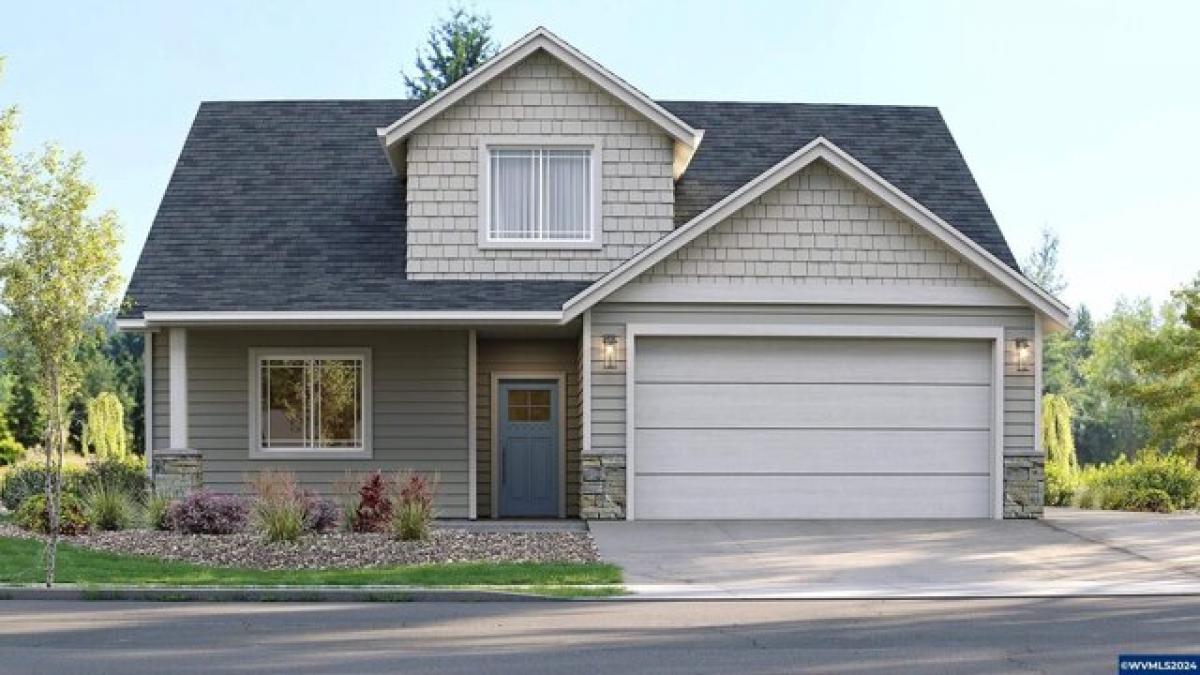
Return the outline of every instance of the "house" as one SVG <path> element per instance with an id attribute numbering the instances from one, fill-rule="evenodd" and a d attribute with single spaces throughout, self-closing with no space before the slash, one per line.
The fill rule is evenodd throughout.
<path id="1" fill-rule="evenodd" d="M 544 28 L 538 28 L 432 100 L 214 102 L 201 104 L 132 278 L 120 327 L 146 333 L 147 452 L 159 481 L 237 492 L 249 471 L 289 468 L 308 486 L 327 491 L 348 471 L 412 469 L 440 475 L 439 511 L 444 517 L 743 518 L 1038 517 L 1044 476 L 1038 411 L 1041 336 L 1064 326 L 1069 309 L 1024 277 L 939 112 L 927 107 L 654 101 Z"/>

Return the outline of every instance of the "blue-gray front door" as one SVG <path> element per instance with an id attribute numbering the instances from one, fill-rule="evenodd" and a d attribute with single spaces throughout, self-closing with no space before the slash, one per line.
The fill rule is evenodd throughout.
<path id="1" fill-rule="evenodd" d="M 515 380 L 500 382 L 498 427 L 500 457 L 499 516 L 557 516 L 559 512 L 559 420 L 557 383 L 553 381 L 534 381 Z"/>

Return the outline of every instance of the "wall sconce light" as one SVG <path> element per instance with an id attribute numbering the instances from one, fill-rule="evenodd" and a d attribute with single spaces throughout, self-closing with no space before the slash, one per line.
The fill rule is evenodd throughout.
<path id="1" fill-rule="evenodd" d="M 1017 338 L 1014 342 L 1016 362 L 1016 371 L 1024 373 L 1032 371 L 1032 354 L 1031 341 L 1026 338 Z"/>
<path id="2" fill-rule="evenodd" d="M 602 337 L 603 351 L 603 368 L 607 370 L 613 370 L 617 368 L 615 355 L 618 338 L 615 334 L 607 334 Z"/>

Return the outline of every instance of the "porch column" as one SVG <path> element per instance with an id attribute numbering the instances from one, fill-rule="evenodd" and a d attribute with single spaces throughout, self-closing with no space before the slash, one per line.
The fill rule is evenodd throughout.
<path id="1" fill-rule="evenodd" d="M 468 458 L 468 516 L 470 520 L 476 520 L 478 516 L 477 491 L 477 411 L 478 386 L 477 381 L 477 331 L 473 329 L 468 331 L 468 371 L 467 394 L 467 436 Z"/>
<path id="2" fill-rule="evenodd" d="M 154 335 L 152 331 L 147 330 L 143 332 L 144 345 L 143 350 L 143 399 L 144 439 L 143 454 L 148 474 L 153 478 L 153 448 L 154 440 L 153 432 L 153 343 Z"/>
<path id="3" fill-rule="evenodd" d="M 170 329 L 168 337 L 169 377 L 169 442 L 171 449 L 185 449 L 189 447 L 188 420 L 187 367 L 187 329 L 175 327 Z"/>

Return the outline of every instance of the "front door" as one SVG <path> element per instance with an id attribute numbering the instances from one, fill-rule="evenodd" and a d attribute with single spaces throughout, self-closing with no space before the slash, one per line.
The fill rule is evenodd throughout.
<path id="1" fill-rule="evenodd" d="M 500 459 L 499 494 L 499 515 L 503 517 L 522 516 L 556 517 L 559 512 L 559 446 L 558 387 L 555 381 L 501 381 L 498 394 L 499 404 L 498 426 Z"/>

